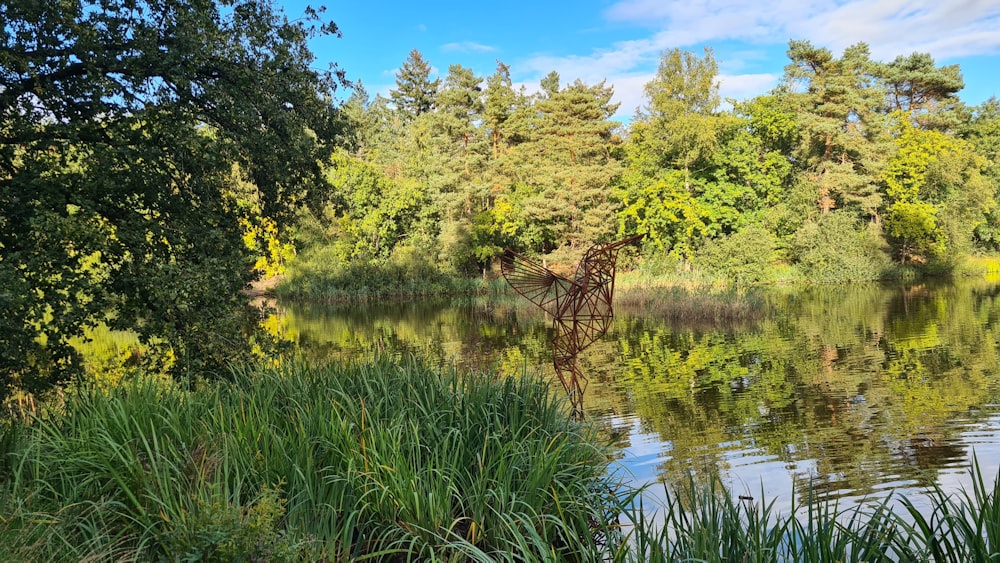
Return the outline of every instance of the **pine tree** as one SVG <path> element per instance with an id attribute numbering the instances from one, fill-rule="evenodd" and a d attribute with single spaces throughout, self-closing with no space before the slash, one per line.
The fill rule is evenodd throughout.
<path id="1" fill-rule="evenodd" d="M 412 49 L 399 71 L 395 74 L 397 88 L 390 91 L 391 98 L 397 109 L 405 115 L 412 118 L 430 111 L 435 107 L 437 94 L 441 79 L 430 80 L 430 66 L 417 49 Z"/>
<path id="2" fill-rule="evenodd" d="M 840 59 L 835 58 L 828 49 L 815 47 L 808 41 L 793 40 L 789 44 L 788 55 L 792 62 L 784 68 L 788 90 L 780 98 L 796 113 L 800 131 L 800 144 L 792 154 L 803 171 L 806 183 L 815 193 L 815 208 L 824 214 L 835 208 L 850 208 L 878 224 L 882 199 L 878 185 L 880 168 L 892 148 L 887 142 L 885 116 L 882 110 L 885 94 L 878 81 L 879 66 L 870 59 L 868 45 L 861 43 L 848 47 Z"/>
<path id="3" fill-rule="evenodd" d="M 964 82 L 958 65 L 937 67 L 932 57 L 925 53 L 914 53 L 908 56 L 899 56 L 893 62 L 883 65 L 879 73 L 887 95 L 887 111 L 900 111 L 908 113 L 914 121 L 924 128 L 943 129 L 957 125 L 959 116 L 957 110 L 961 105 L 956 93 L 964 87 Z"/>
<path id="4" fill-rule="evenodd" d="M 617 138 L 613 133 L 617 125 L 610 120 L 619 105 L 610 103 L 614 90 L 603 82 L 591 87 L 578 80 L 563 89 L 555 90 L 559 75 L 552 73 L 546 79 L 546 95 L 535 102 L 529 138 L 512 149 L 509 157 L 520 163 L 520 174 L 515 185 L 515 196 L 524 217 L 524 228 L 520 235 L 521 244 L 533 250 L 547 252 L 563 247 L 562 255 L 556 259 L 564 263 L 573 263 L 591 244 L 608 239 L 615 230 L 614 207 L 610 187 L 620 172 L 620 165 L 611 155 L 611 147 Z"/>
<path id="5" fill-rule="evenodd" d="M 519 92 L 513 89 L 510 73 L 510 67 L 498 60 L 495 72 L 487 80 L 483 112 L 484 126 L 488 132 L 491 145 L 493 158 L 497 159 L 511 143 L 516 141 L 516 129 L 512 127 L 514 114 L 527 103 L 523 90 Z"/>

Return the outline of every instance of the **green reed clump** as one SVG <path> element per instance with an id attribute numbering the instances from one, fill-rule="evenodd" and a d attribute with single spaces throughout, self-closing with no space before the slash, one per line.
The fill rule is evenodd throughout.
<path id="1" fill-rule="evenodd" d="M 230 382 L 214 383 L 192 391 L 148 380 L 135 381 L 109 392 L 93 390 L 68 398 L 64 415 L 5 430 L 0 496 L 0 550 L 20 560 L 137 559 L 232 560 L 342 560 L 364 557 L 380 560 L 590 560 L 602 541 L 613 541 L 614 529 L 605 526 L 607 508 L 617 502 L 607 470 L 608 454 L 593 426 L 572 421 L 545 384 L 532 377 L 497 379 L 488 374 L 441 373 L 418 364 L 376 361 L 345 366 L 292 366 L 238 370 Z"/>
<path id="2" fill-rule="evenodd" d="M 382 264 L 363 262 L 344 263 L 339 260 L 305 261 L 294 262 L 286 279 L 274 289 L 277 294 L 285 298 L 333 301 L 352 300 L 366 300 L 387 297 L 407 297 L 437 295 L 491 293 L 496 291 L 497 282 L 477 277 L 471 278 L 445 273 L 433 265 L 421 262 L 415 264 L 390 262 Z"/>
<path id="3" fill-rule="evenodd" d="M 1000 561 L 1000 476 L 989 485 L 975 460 L 971 467 L 972 490 L 949 494 L 937 488 L 922 496 L 929 507 L 922 510 L 914 498 L 900 496 L 896 500 L 890 496 L 842 509 L 836 503 L 816 498 L 810 490 L 804 497 L 793 498 L 793 513 L 778 513 L 773 502 L 763 503 L 744 497 L 732 498 L 716 481 L 704 486 L 690 482 L 687 486 L 667 491 L 665 506 L 653 506 L 641 500 L 623 508 L 621 517 L 628 535 L 612 558 L 618 562 L 796 562 L 941 562 Z"/>
<path id="4" fill-rule="evenodd" d="M 68 396 L 63 409 L 25 423 L 6 421 L 0 428 L 0 551 L 8 560 L 84 560 L 331 561 L 354 560 L 708 562 L 990 561 L 1000 557 L 1000 480 L 990 486 L 974 463 L 972 491 L 955 494 L 932 490 L 925 510 L 909 500 L 887 498 L 842 510 L 809 494 L 795 501 L 792 513 L 781 513 L 770 503 L 731 497 L 717 482 L 668 490 L 666 505 L 653 507 L 637 492 L 608 475 L 610 452 L 594 426 L 569 419 L 565 406 L 534 376 L 499 379 L 489 374 L 440 372 L 414 362 L 377 361 L 337 366 L 295 365 L 237 370 L 230 382 L 214 382 L 193 390 L 151 379 L 138 379 L 110 391 L 94 387 Z"/>
<path id="5" fill-rule="evenodd" d="M 704 487 L 692 483 L 667 493 L 666 505 L 654 510 L 647 504 L 640 503 L 628 508 L 623 517 L 631 528 L 626 549 L 614 559 L 620 562 L 669 562 L 692 561 L 719 563 L 810 562 L 856 562 L 899 561 L 896 522 L 886 499 L 872 507 L 860 506 L 841 511 L 832 503 L 821 501 L 810 495 L 800 503 L 794 514 L 780 514 L 772 502 L 759 503 L 749 499 L 731 497 L 715 482 Z"/>
<path id="6" fill-rule="evenodd" d="M 907 517 L 901 526 L 909 540 L 907 547 L 925 560 L 939 562 L 1000 561 L 1000 473 L 989 487 L 975 458 L 970 473 L 972 480 L 972 492 L 966 490 L 950 494 L 936 486 L 928 496 L 930 506 L 929 513 L 909 499 L 901 500 Z"/>

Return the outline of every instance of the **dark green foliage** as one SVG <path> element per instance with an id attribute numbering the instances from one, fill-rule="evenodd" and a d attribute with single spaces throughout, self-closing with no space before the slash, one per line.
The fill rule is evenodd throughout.
<path id="1" fill-rule="evenodd" d="M 335 133 L 335 116 L 328 101 L 337 81 L 336 72 L 315 72 L 305 41 L 318 33 L 337 33 L 334 25 L 320 23 L 314 10 L 295 23 L 288 22 L 268 1 L 201 2 L 125 0 L 43 2 L 16 0 L 0 6 L 0 130 L 5 131 L 0 149 L 0 296 L 4 319 L 0 339 L 0 387 L 36 390 L 80 371 L 79 358 L 68 341 L 99 321 L 138 331 L 144 339 L 174 348 L 177 370 L 220 371 L 228 359 L 239 359 L 256 322 L 238 294 L 251 278 L 251 255 L 243 245 L 240 221 L 254 213 L 285 223 L 289 216 L 289 203 L 320 179 L 317 159 L 324 150 L 319 140 Z"/>
<path id="2" fill-rule="evenodd" d="M 391 98 L 397 110 L 409 118 L 431 111 L 435 106 L 440 79 L 430 80 L 430 66 L 417 49 L 412 49 L 409 54 L 407 59 L 396 74 L 396 88 L 390 92 Z"/>
<path id="3" fill-rule="evenodd" d="M 578 80 L 562 89 L 547 90 L 545 96 L 534 104 L 535 116 L 530 122 L 530 132 L 525 141 L 512 148 L 510 158 L 521 162 L 532 174 L 523 176 L 514 197 L 521 208 L 525 224 L 517 245 L 520 249 L 546 253 L 565 245 L 576 255 L 581 256 L 593 243 L 610 238 L 614 228 L 614 205 L 608 188 L 620 171 L 620 167 L 609 151 L 614 123 L 609 120 L 618 107 L 610 102 L 613 90 L 602 83 L 590 87 Z"/>
<path id="4" fill-rule="evenodd" d="M 929 55 L 916 53 L 885 63 L 873 60 L 866 44 L 858 43 L 837 54 L 806 41 L 790 41 L 784 84 L 767 95 L 733 103 L 732 111 L 719 109 L 718 66 L 711 50 L 697 54 L 675 49 L 663 52 L 656 75 L 646 86 L 646 102 L 625 129 L 615 129 L 610 86 L 569 81 L 552 71 L 540 81 L 537 95 L 514 90 L 510 67 L 501 62 L 484 82 L 473 70 L 453 64 L 443 82 L 434 86 L 434 103 L 403 118 L 387 118 L 385 101 L 348 103 L 353 121 L 374 132 L 352 155 L 373 163 L 394 183 L 415 182 L 426 196 L 397 244 L 416 248 L 448 276 L 486 275 L 504 247 L 527 253 L 568 271 L 590 244 L 637 233 L 645 234 L 643 254 L 650 260 L 675 260 L 677 275 L 725 278 L 743 285 L 773 278 L 763 271 L 776 271 L 784 282 L 797 277 L 817 281 L 880 277 L 886 269 L 884 246 L 911 272 L 948 272 L 973 253 L 1000 246 L 994 194 L 1000 174 L 995 164 L 995 103 L 969 111 L 955 97 L 963 82 L 957 66 L 938 66 Z M 771 233 L 769 268 L 756 265 L 716 264 L 715 258 L 753 253 L 736 250 L 730 237 L 752 226 Z M 859 237 L 836 238 L 851 221 L 874 226 Z M 412 82 L 429 84 L 428 67 L 415 64 L 413 53 L 403 69 L 422 68 Z M 705 265 L 704 271 L 691 273 L 693 263 Z"/>
<path id="5" fill-rule="evenodd" d="M 800 87 L 782 95 L 785 102 L 797 115 L 800 142 L 792 153 L 798 164 L 804 180 L 812 186 L 815 194 L 815 209 L 825 213 L 835 208 L 848 209 L 863 217 L 876 217 L 882 201 L 877 186 L 879 163 L 887 152 L 881 108 L 885 98 L 877 78 L 878 66 L 870 58 L 868 45 L 861 43 L 848 47 L 840 58 L 835 58 L 828 49 L 814 47 L 809 41 L 790 41 L 788 53 L 791 63 L 785 69 L 785 80 Z"/>
<path id="6" fill-rule="evenodd" d="M 958 65 L 937 67 L 933 58 L 928 53 L 913 53 L 908 56 L 901 55 L 889 63 L 883 66 L 879 74 L 886 87 L 887 103 L 889 111 L 902 111 L 908 113 L 923 128 L 945 129 L 953 127 L 958 124 L 960 102 L 956 94 L 964 87 L 964 82 Z"/>
<path id="7" fill-rule="evenodd" d="M 699 267 L 733 281 L 736 285 L 749 285 L 770 282 L 773 276 L 772 260 L 775 249 L 775 238 L 767 229 L 758 225 L 751 225 L 727 237 L 709 242 L 697 256 L 696 265 Z"/>
<path id="8" fill-rule="evenodd" d="M 484 274 L 505 247 L 533 254 L 551 254 L 551 259 L 574 264 L 588 247 L 614 236 L 616 202 L 609 188 L 622 170 L 613 153 L 616 124 L 610 119 L 618 107 L 611 102 L 612 89 L 601 84 L 591 86 L 578 81 L 562 86 L 556 73 L 549 76 L 541 94 L 529 97 L 513 88 L 508 67 L 499 62 L 495 73 L 485 81 L 468 68 L 453 64 L 443 82 L 434 84 L 434 103 L 400 117 L 386 114 L 383 100 L 366 103 L 363 97 L 352 98 L 344 109 L 359 131 L 348 139 L 354 150 L 331 163 L 330 188 L 315 195 L 310 213 L 303 213 L 299 228 L 301 265 L 292 266 L 288 283 L 296 294 L 324 289 L 338 292 L 348 278 L 337 272 L 364 271 L 369 279 L 381 278 L 385 283 L 348 283 L 366 292 L 391 285 L 402 274 L 406 279 L 438 286 L 440 280 Z M 417 52 L 402 67 L 413 75 L 413 83 L 428 81 Z M 416 263 L 433 266 L 414 276 L 403 272 Z M 404 82 L 402 74 L 394 99 L 399 108 Z M 302 275 L 320 275 L 325 281 L 301 279 Z"/>

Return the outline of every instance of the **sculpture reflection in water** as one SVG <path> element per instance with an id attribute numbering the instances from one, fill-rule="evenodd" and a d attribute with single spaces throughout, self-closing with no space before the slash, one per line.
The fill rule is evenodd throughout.
<path id="1" fill-rule="evenodd" d="M 614 243 L 593 245 L 584 255 L 572 279 L 561 276 L 537 263 L 509 250 L 505 253 L 501 262 L 501 270 L 504 277 L 515 290 L 553 317 L 553 366 L 568 395 L 576 416 L 583 416 L 583 397 L 587 384 L 587 379 L 577 366 L 577 357 L 580 352 L 606 333 L 613 317 L 613 301 L 616 262 L 620 249 L 644 236 L 640 234 Z"/>

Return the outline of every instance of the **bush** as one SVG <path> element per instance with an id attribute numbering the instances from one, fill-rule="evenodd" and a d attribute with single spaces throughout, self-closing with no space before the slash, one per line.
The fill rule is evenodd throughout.
<path id="1" fill-rule="evenodd" d="M 793 254 L 806 280 L 817 283 L 828 283 L 877 280 L 885 278 L 893 269 L 886 245 L 874 226 L 862 227 L 855 218 L 846 213 L 836 211 L 823 216 L 817 221 L 808 221 L 796 232 L 793 243 Z"/>
<path id="2" fill-rule="evenodd" d="M 771 232 L 759 225 L 751 225 L 727 237 L 709 242 L 695 258 L 695 265 L 700 268 L 725 278 L 740 286 L 768 283 L 773 280 L 772 259 L 776 245 L 775 237 Z"/>

